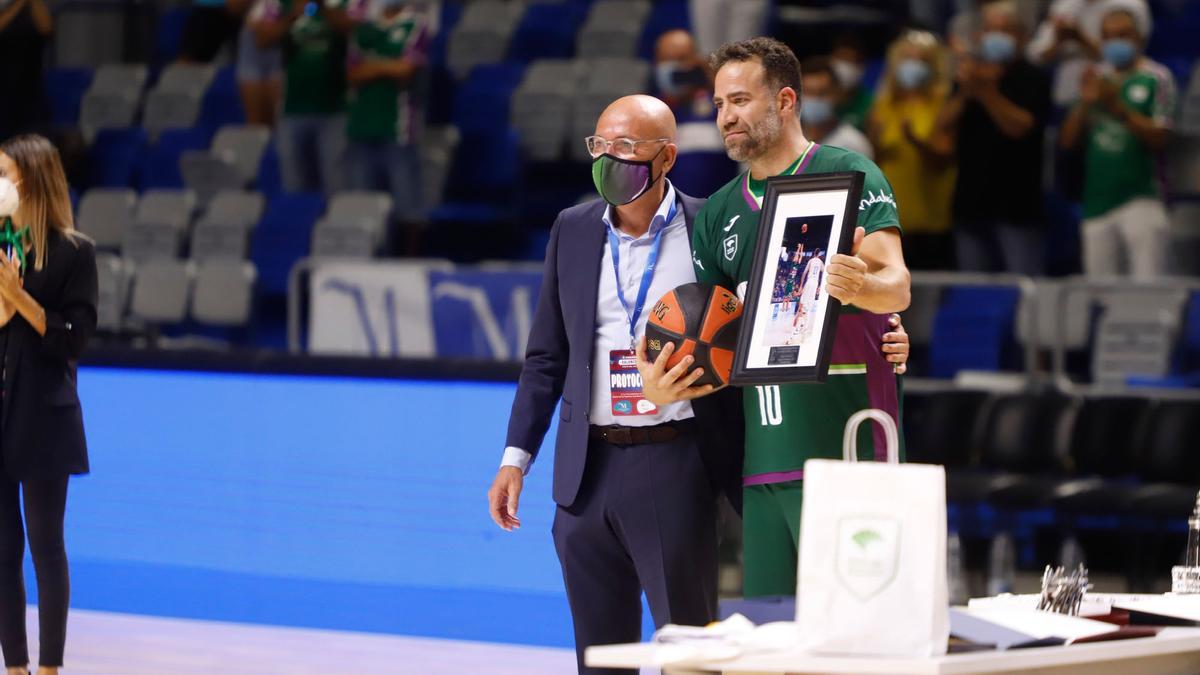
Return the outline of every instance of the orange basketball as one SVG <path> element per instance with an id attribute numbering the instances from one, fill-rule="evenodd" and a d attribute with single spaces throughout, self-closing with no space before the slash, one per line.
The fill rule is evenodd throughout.
<path id="1" fill-rule="evenodd" d="M 720 286 L 714 287 L 698 283 L 689 283 L 677 287 L 663 296 L 653 307 L 646 328 L 647 350 L 650 360 L 655 360 L 667 343 L 675 343 L 675 349 L 668 361 L 668 367 L 674 367 L 684 356 L 691 355 L 695 360 L 691 368 L 703 367 L 704 373 L 694 385 L 712 384 L 718 387 L 728 383 L 731 375 L 739 322 L 742 312 L 742 304 L 734 293 Z"/>

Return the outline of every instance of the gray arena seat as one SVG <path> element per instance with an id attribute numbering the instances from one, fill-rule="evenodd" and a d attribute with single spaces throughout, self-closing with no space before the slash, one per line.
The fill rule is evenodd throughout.
<path id="1" fill-rule="evenodd" d="M 105 128 L 128 127 L 134 123 L 148 74 L 147 66 L 139 64 L 107 64 L 98 67 L 92 81 L 81 102 L 80 125 L 85 139 L 90 142 L 98 131 Z"/>
<path id="2" fill-rule="evenodd" d="M 133 221 L 125 233 L 121 250 L 125 257 L 138 261 L 163 257 L 176 257 L 179 253 L 181 245 L 188 233 L 195 204 L 195 194 L 189 190 L 164 190 L 149 190 L 142 197 Z"/>
<path id="3" fill-rule="evenodd" d="M 193 228 L 190 246 L 190 257 L 197 260 L 216 259 L 243 259 L 247 257 L 250 234 L 261 217 L 266 200 L 260 193 L 237 190 L 222 190 L 214 196 L 205 212 L 198 220 Z"/>
<path id="4" fill-rule="evenodd" d="M 506 2 L 502 0 L 474 0 L 466 5 L 461 18 L 450 34 L 447 49 L 447 62 L 450 70 L 459 80 L 465 77 L 474 66 L 483 63 L 493 63 L 503 60 L 516 25 L 524 11 L 524 3 L 518 1 Z"/>
<path id="5" fill-rule="evenodd" d="M 211 260 L 197 265 L 190 314 L 195 321 L 203 324 L 225 326 L 243 326 L 249 323 L 252 312 L 254 288 L 257 278 L 257 271 L 253 263 L 247 261 Z"/>
<path id="6" fill-rule="evenodd" d="M 638 40 L 644 28 L 645 22 L 650 10 L 650 3 L 643 0 L 602 0 L 594 3 L 579 33 L 576 44 L 576 55 L 583 58 L 598 57 L 633 57 L 636 53 Z"/>
<path id="7" fill-rule="evenodd" d="M 123 260 L 115 254 L 104 252 L 98 252 L 96 258 L 98 281 L 97 328 L 102 331 L 111 332 L 119 332 L 122 328 L 129 288 L 129 275 Z"/>
<path id="8" fill-rule="evenodd" d="M 154 324 L 179 323 L 184 320 L 191 292 L 194 268 L 191 262 L 169 259 L 155 259 L 136 264 L 132 295 L 130 303 L 130 314 L 135 318 Z"/>
<path id="9" fill-rule="evenodd" d="M 568 152 L 569 156 L 580 161 L 591 159 L 581 139 L 594 133 L 596 121 L 605 108 L 616 98 L 643 91 L 645 82 L 649 79 L 650 67 L 645 60 L 631 58 L 597 58 L 580 61 L 583 85 L 576 99 L 572 117 L 572 131 L 569 137 Z"/>
<path id="10" fill-rule="evenodd" d="M 125 232 L 133 220 L 138 201 L 136 193 L 129 189 L 94 188 L 84 193 L 78 208 L 77 227 L 92 238 L 100 250 L 118 250 L 121 246 Z"/>
<path id="11" fill-rule="evenodd" d="M 579 68 L 578 63 L 566 60 L 546 59 L 531 63 L 512 98 L 510 118 L 519 133 L 522 148 L 528 158 L 538 161 L 551 161 L 559 159 L 562 155 L 566 144 L 570 142 L 571 116 L 579 85 Z"/>
<path id="12" fill-rule="evenodd" d="M 180 160 L 180 168 L 185 184 L 196 192 L 201 201 L 223 189 L 242 189 L 251 184 L 256 177 L 263 153 L 270 139 L 270 131 L 267 127 L 254 125 L 226 125 L 218 131 L 209 150 L 194 150 L 184 152 Z"/>
<path id="13" fill-rule="evenodd" d="M 311 244 L 311 255 L 315 257 L 358 258 L 368 258 L 374 256 L 378 249 L 378 241 L 375 228 L 368 217 L 349 217 L 333 220 L 328 216 L 318 220 L 313 229 Z"/>

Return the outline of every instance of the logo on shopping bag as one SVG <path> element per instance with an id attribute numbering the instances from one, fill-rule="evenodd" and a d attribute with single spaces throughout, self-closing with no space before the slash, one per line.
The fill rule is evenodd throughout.
<path id="1" fill-rule="evenodd" d="M 837 538 L 836 571 L 839 582 L 860 600 L 865 601 L 885 590 L 896 578 L 900 551 L 901 524 L 899 519 L 883 515 L 855 515 L 842 518 L 838 523 Z"/>

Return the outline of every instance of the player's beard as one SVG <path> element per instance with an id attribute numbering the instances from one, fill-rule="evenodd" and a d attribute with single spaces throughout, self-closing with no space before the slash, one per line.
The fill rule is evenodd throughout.
<path id="1" fill-rule="evenodd" d="M 767 115 L 756 125 L 747 127 L 742 138 L 738 139 L 731 139 L 727 136 L 724 140 L 728 156 L 735 161 L 740 162 L 750 161 L 764 154 L 769 148 L 773 147 L 782 135 L 782 125 L 776 104 L 772 103 Z"/>

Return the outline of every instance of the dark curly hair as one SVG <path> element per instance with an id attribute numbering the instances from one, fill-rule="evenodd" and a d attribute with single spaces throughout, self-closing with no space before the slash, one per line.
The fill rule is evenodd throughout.
<path id="1" fill-rule="evenodd" d="M 771 88 L 777 91 L 785 87 L 793 88 L 799 99 L 801 92 L 801 71 L 799 61 L 791 49 L 781 41 L 767 37 L 757 37 L 747 40 L 725 44 L 711 55 L 710 64 L 713 73 L 719 71 L 722 66 L 729 62 L 743 62 L 758 60 L 764 67 L 764 82 Z"/>

